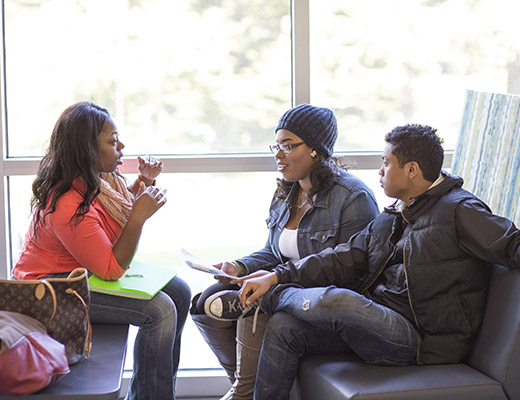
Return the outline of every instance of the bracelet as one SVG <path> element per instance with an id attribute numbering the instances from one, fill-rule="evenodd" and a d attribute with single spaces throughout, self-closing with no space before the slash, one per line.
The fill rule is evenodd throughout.
<path id="1" fill-rule="evenodd" d="M 152 184 L 148 185 L 145 181 L 140 178 L 140 174 L 139 176 L 138 174 L 137 181 L 140 185 L 141 182 L 145 183 L 146 186 L 156 186 L 156 179 L 153 180 Z"/>
<path id="2" fill-rule="evenodd" d="M 239 261 L 234 260 L 229 262 L 232 264 L 236 267 L 238 274 L 238 276 L 243 276 L 247 275 L 247 270 L 243 263 L 242 263 Z"/>

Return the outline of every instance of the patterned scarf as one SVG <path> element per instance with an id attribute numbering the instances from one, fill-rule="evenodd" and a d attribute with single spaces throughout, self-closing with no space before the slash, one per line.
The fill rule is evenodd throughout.
<path id="1" fill-rule="evenodd" d="M 99 202 L 108 213 L 123 227 L 126 223 L 133 207 L 134 200 L 134 196 L 127 188 L 125 180 L 120 176 L 115 173 L 101 173 L 101 191 L 97 198 Z"/>

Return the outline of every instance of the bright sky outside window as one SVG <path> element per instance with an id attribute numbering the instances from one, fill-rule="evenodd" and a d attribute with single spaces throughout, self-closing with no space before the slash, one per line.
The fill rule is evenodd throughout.
<path id="1" fill-rule="evenodd" d="M 340 0 L 314 1 L 310 0 L 311 102 L 332 107 L 338 116 L 339 136 L 336 150 L 348 151 L 363 150 L 382 150 L 384 135 L 395 126 L 410 123 L 427 124 L 437 128 L 439 133 L 445 140 L 445 149 L 455 149 L 467 89 L 520 94 L 520 25 L 517 17 L 520 10 L 520 3 L 507 0 L 407 0 L 391 1 L 357 0 L 347 1 Z"/>
<path id="2" fill-rule="evenodd" d="M 5 0 L 5 21 L 9 156 L 42 156 L 54 123 L 62 110 L 76 101 L 90 100 L 108 108 L 114 117 L 127 147 L 125 154 L 161 153 L 165 154 L 267 152 L 278 117 L 291 104 L 291 57 L 289 1 L 269 0 L 258 2 L 243 0 L 224 0 L 217 2 L 198 0 L 130 0 L 126 1 L 86 0 L 39 0 L 25 1 Z"/>

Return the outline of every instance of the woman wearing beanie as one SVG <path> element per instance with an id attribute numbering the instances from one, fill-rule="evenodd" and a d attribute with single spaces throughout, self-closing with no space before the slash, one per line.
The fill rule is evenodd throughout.
<path id="1" fill-rule="evenodd" d="M 376 201 L 370 189 L 359 179 L 342 168 L 332 156 L 337 134 L 336 117 L 331 109 L 302 104 L 287 111 L 280 119 L 275 132 L 276 144 L 270 146 L 281 174 L 270 208 L 270 214 L 267 220 L 268 238 L 264 248 L 240 259 L 221 263 L 215 266 L 232 276 L 241 276 L 255 272 L 261 274 L 288 260 L 295 261 L 307 256 L 348 241 L 350 236 L 362 229 L 378 215 L 378 209 Z M 227 301 L 226 296 L 230 290 L 237 291 L 238 285 L 217 283 L 194 297 L 190 312 L 196 325 L 228 374 L 232 387 L 220 400 L 244 400 L 253 398 L 258 359 L 268 315 L 255 313 L 240 309 L 242 305 Z M 235 315 L 238 308 L 244 314 L 237 320 Z"/>

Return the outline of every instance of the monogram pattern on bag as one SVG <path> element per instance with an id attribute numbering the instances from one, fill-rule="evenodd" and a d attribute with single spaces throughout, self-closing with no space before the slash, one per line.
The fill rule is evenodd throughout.
<path id="1" fill-rule="evenodd" d="M 88 305 L 90 299 L 86 272 L 83 279 L 47 279 L 55 291 L 57 307 L 54 317 L 49 321 L 53 313 L 53 300 L 50 289 L 46 287 L 43 296 L 39 301 L 36 295 L 36 286 L 41 285 L 39 281 L 28 281 L 0 280 L 0 310 L 18 312 L 32 317 L 43 323 L 46 327 L 49 335 L 66 346 L 67 357 L 70 364 L 77 362 L 84 355 L 87 332 L 87 313 L 79 298 L 72 293 L 66 293 L 66 289 L 72 289 L 78 293 Z"/>

